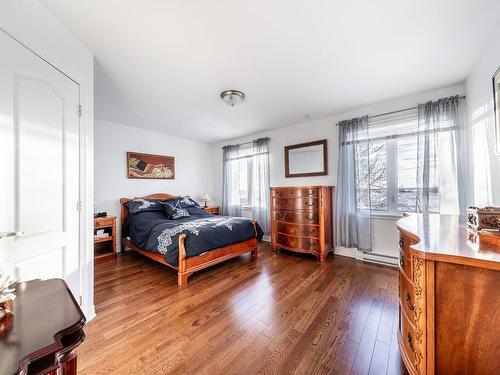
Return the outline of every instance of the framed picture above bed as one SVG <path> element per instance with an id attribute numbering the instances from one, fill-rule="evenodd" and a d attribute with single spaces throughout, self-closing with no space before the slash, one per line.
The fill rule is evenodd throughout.
<path id="1" fill-rule="evenodd" d="M 495 127 L 495 137 L 496 155 L 500 157 L 500 66 L 495 73 L 492 78 L 493 83 L 494 105 Z"/>
<path id="2" fill-rule="evenodd" d="M 171 156 L 156 155 L 132 152 L 127 152 L 127 177 L 131 179 L 175 179 L 175 158 Z"/>

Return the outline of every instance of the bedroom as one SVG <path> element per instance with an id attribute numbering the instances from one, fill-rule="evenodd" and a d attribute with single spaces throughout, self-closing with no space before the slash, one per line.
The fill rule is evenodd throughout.
<path id="1" fill-rule="evenodd" d="M 500 2 L 493 0 L 306 2 L 267 1 L 169 2 L 6 0 L 0 4 L 1 79 L 0 114 L 0 153 L 5 167 L 1 185 L 0 272 L 21 283 L 12 286 L 2 278 L 0 321 L 0 373 L 54 371 L 85 374 L 238 373 L 432 374 L 495 373 L 500 371 L 498 335 L 500 316 L 500 257 L 498 229 L 500 212 L 484 207 L 500 207 L 500 117 L 498 107 L 500 92 Z M 54 325 L 66 323 L 61 301 L 42 303 L 25 290 L 54 287 L 55 281 L 23 283 L 32 279 L 59 280 L 60 292 L 76 313 L 71 339 L 58 340 Z M 42 359 L 33 324 L 50 336 Z M 23 338 L 29 342 L 24 353 L 11 349 L 20 346 Z"/>

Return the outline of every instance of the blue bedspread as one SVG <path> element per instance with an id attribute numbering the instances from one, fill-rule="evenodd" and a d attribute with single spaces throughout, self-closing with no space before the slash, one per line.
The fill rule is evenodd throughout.
<path id="1" fill-rule="evenodd" d="M 161 212 L 142 212 L 129 215 L 125 224 L 125 235 L 129 237 L 133 244 L 143 249 L 163 254 L 166 261 L 174 266 L 178 265 L 178 238 L 181 233 L 186 233 L 185 245 L 187 257 L 197 256 L 207 251 L 250 239 L 255 237 L 255 230 L 251 220 L 239 217 L 232 217 L 204 214 L 173 220 L 167 220 Z M 257 240 L 261 240 L 264 233 L 257 223 Z"/>

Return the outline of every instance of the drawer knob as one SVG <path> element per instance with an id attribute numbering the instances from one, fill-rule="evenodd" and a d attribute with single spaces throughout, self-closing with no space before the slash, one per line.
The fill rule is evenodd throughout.
<path id="1" fill-rule="evenodd" d="M 414 307 L 411 302 L 411 295 L 409 291 L 407 291 L 406 294 L 406 300 L 408 308 L 412 311 L 414 310 Z"/>
<path id="2" fill-rule="evenodd" d="M 412 336 L 409 332 L 407 335 L 407 340 L 409 344 L 410 348 L 413 351 L 411 352 L 415 352 L 415 347 L 413 345 L 413 341 Z"/>
<path id="3" fill-rule="evenodd" d="M 100 225 L 100 223 L 99 222 L 95 222 L 95 227 L 99 227 Z"/>
<path id="4" fill-rule="evenodd" d="M 405 262 L 403 256 L 400 256 L 400 265 L 403 269 L 404 268 Z"/>
<path id="5" fill-rule="evenodd" d="M 402 250 L 404 246 L 404 242 L 403 239 L 400 239 L 399 241 L 399 245 Z"/>
<path id="6" fill-rule="evenodd" d="M 310 207 L 314 206 L 314 202 L 307 202 L 306 205 Z"/>
<path id="7" fill-rule="evenodd" d="M 306 217 L 307 219 L 312 221 L 313 219 L 314 221 L 314 215 L 310 214 L 309 213 Z"/>
<path id="8" fill-rule="evenodd" d="M 277 217 L 281 219 L 282 217 L 283 219 L 284 214 L 282 212 L 278 212 L 277 215 Z"/>

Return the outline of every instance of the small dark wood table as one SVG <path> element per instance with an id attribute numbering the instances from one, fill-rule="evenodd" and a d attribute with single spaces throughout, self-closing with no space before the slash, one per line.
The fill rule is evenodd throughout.
<path id="1" fill-rule="evenodd" d="M 8 331 L 0 334 L 0 374 L 47 374 L 54 375 L 59 373 L 64 375 L 77 374 L 77 357 L 74 350 L 85 338 L 83 329 L 85 322 L 85 317 L 64 280 L 58 279 L 50 280 L 34 280 L 17 284 L 14 303 L 12 328 Z"/>

